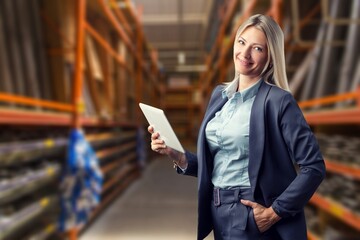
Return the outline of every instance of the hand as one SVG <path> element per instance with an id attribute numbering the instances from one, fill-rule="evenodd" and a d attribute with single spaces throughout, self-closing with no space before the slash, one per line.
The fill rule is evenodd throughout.
<path id="1" fill-rule="evenodd" d="M 163 140 L 160 139 L 160 135 L 158 132 L 154 132 L 154 128 L 151 126 L 148 127 L 148 132 L 151 133 L 151 148 L 152 150 L 161 154 L 164 154 L 169 155 L 171 150 L 171 148 L 168 148 Z"/>
<path id="2" fill-rule="evenodd" d="M 160 139 L 160 135 L 158 132 L 154 132 L 154 128 L 151 126 L 148 127 L 148 132 L 151 133 L 151 148 L 152 150 L 161 154 L 167 155 L 176 162 L 176 164 L 182 168 L 182 169 L 186 169 L 187 167 L 187 161 L 184 153 L 179 152 L 169 147 L 167 147 L 164 141 Z"/>
<path id="3" fill-rule="evenodd" d="M 253 202 L 249 200 L 243 200 L 242 198 L 241 203 L 252 208 L 253 209 L 254 217 L 256 223 L 260 232 L 262 233 L 266 231 L 274 224 L 281 219 L 274 211 L 271 207 L 267 208 L 255 202 Z"/>

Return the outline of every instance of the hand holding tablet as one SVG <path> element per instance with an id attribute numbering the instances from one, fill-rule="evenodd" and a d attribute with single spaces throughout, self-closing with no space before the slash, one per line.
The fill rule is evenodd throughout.
<path id="1" fill-rule="evenodd" d="M 165 144 L 170 147 L 182 153 L 186 153 L 185 152 L 183 148 L 174 131 L 165 115 L 164 111 L 162 109 L 156 108 L 142 103 L 138 103 L 149 124 L 153 126 L 155 132 L 159 132 L 160 136 L 161 139 L 164 140 Z"/>

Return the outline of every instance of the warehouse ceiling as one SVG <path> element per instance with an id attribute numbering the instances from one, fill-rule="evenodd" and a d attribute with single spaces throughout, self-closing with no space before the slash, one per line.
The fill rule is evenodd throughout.
<path id="1" fill-rule="evenodd" d="M 136 8 L 141 8 L 143 13 L 141 20 L 143 25 L 146 38 L 150 45 L 154 48 L 158 50 L 158 57 L 161 70 L 167 75 L 191 74 L 198 73 L 204 70 L 205 55 L 204 53 L 205 49 L 204 44 L 208 28 L 208 24 L 211 11 L 214 0 L 132 0 Z"/>

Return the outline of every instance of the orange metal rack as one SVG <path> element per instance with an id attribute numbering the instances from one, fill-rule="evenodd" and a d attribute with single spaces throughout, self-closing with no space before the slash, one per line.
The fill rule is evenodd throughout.
<path id="1" fill-rule="evenodd" d="M 311 198 L 310 203 L 311 203 L 320 208 L 331 214 L 349 225 L 353 227 L 359 231 L 360 229 L 360 216 L 354 213 L 350 210 L 346 208 L 339 203 L 336 202 L 329 198 L 324 197 L 319 194 L 315 193 L 313 197 Z"/>
<path id="2" fill-rule="evenodd" d="M 97 0 L 98 5 L 100 6 L 103 13 L 124 43 L 130 52 L 135 58 L 137 71 L 131 71 L 122 56 L 117 53 L 111 46 L 91 25 L 86 19 L 87 0 L 77 0 L 76 3 L 76 41 L 74 49 L 71 43 L 56 25 L 42 11 L 41 16 L 43 20 L 51 29 L 57 33 L 60 37 L 69 47 L 65 49 L 49 49 L 49 54 L 62 54 L 75 53 L 75 63 L 73 81 L 72 103 L 66 103 L 49 101 L 5 93 L 0 93 L 0 101 L 25 106 L 36 107 L 52 111 L 39 111 L 23 110 L 5 107 L 0 109 L 0 124 L 19 125 L 56 126 L 65 126 L 79 128 L 86 126 L 111 127 L 122 126 L 134 129 L 141 124 L 141 117 L 135 117 L 136 122 L 106 120 L 94 117 L 83 117 L 84 105 L 82 93 L 83 85 L 83 74 L 85 43 L 85 36 L 88 34 L 99 43 L 99 44 L 108 54 L 114 58 L 117 63 L 135 79 L 135 102 L 140 102 L 143 96 L 143 89 L 144 73 L 149 78 L 154 89 L 153 94 L 160 92 L 160 87 L 158 81 L 157 55 L 155 50 L 149 49 L 142 28 L 141 24 L 129 0 L 124 0 L 126 6 L 126 10 L 136 27 L 135 30 L 131 30 L 124 16 L 115 1 L 111 0 L 110 7 L 105 0 Z M 128 168 L 121 169 L 117 172 L 115 180 L 104 183 L 104 191 L 115 188 L 102 202 L 100 206 L 93 213 L 92 218 L 98 215 L 105 206 L 111 201 L 140 174 L 135 170 L 136 166 L 129 165 Z M 128 162 L 132 159 L 136 158 L 136 155 L 131 154 L 123 159 L 114 160 L 111 164 L 104 165 L 103 170 L 107 172 L 119 167 L 122 162 Z M 98 153 L 102 157 L 136 146 L 132 142 L 123 146 L 117 150 L 113 149 L 109 149 Z M 82 226 L 71 230 L 68 235 L 69 239 L 76 240 L 80 231 Z M 144 62 L 143 51 L 149 51 L 150 67 L 149 70 Z M 121 179 L 121 185 L 117 187 L 116 179 Z M 131 39 L 136 37 L 135 45 Z M 137 110 L 135 114 L 140 113 Z"/>
<path id="3" fill-rule="evenodd" d="M 360 180 L 360 167 L 358 166 L 351 166 L 337 162 L 337 161 L 330 160 L 326 160 L 326 167 L 327 171 L 329 171 L 340 174 L 348 176 L 358 180 Z"/>
<path id="4" fill-rule="evenodd" d="M 348 108 L 327 110 L 321 110 L 310 112 L 303 111 L 306 119 L 310 125 L 349 124 L 360 124 L 360 87 L 357 91 L 348 93 L 325 97 L 302 102 L 299 103 L 299 106 L 304 109 L 321 105 L 332 104 L 348 100 L 352 100 L 356 102 L 356 106 L 352 108 Z M 339 203 L 329 198 L 324 197 L 317 193 L 310 199 L 310 203 L 332 215 L 360 232 L 360 216 Z M 343 175 L 349 176 L 360 181 L 360 169 L 358 166 L 346 165 L 336 161 L 336 159 L 329 160 L 325 160 L 327 171 Z M 319 239 L 309 231 L 308 235 L 309 239 Z"/>
<path id="5" fill-rule="evenodd" d="M 68 51 L 75 51 L 75 68 L 73 86 L 73 100 L 72 104 L 49 101 L 5 93 L 0 92 L 0 101 L 19 104 L 26 106 L 32 106 L 45 108 L 51 110 L 56 110 L 62 112 L 68 112 L 68 114 L 52 114 L 18 110 L 0 109 L 0 122 L 5 123 L 14 118 L 22 118 L 15 121 L 15 123 L 22 124 L 28 123 L 35 124 L 43 117 L 52 119 L 49 124 L 54 125 L 72 125 L 68 118 L 72 116 L 74 120 L 73 125 L 79 127 L 81 122 L 92 124 L 98 124 L 103 121 L 91 119 L 85 119 L 81 117 L 84 106 L 82 99 L 82 91 L 83 79 L 82 75 L 84 52 L 84 37 L 87 32 L 123 67 L 129 71 L 128 67 L 125 63 L 124 59 L 106 42 L 86 20 L 86 0 L 78 0 L 77 7 L 76 45 L 75 49 L 68 49 Z M 133 46 L 128 37 L 128 33 L 124 31 L 121 25 L 106 4 L 104 0 L 97 0 L 102 7 L 107 17 L 119 34 L 120 38 L 124 40 L 128 47 L 135 56 L 139 66 L 141 66 L 141 71 L 136 71 L 137 77 L 138 94 L 136 100 L 141 101 L 142 72 L 144 71 L 149 75 L 155 89 L 159 93 L 160 87 L 156 79 L 157 70 L 156 53 L 151 52 L 151 61 L 152 69 L 156 70 L 151 72 L 146 69 L 141 56 L 140 50 L 135 51 Z M 141 24 L 138 20 L 130 3 L 126 0 L 127 5 L 131 14 L 136 24 L 139 35 L 138 44 L 144 45 L 146 41 L 142 32 Z M 61 36 L 64 41 L 69 42 L 66 38 L 56 26 L 52 25 L 51 21 L 48 18 L 47 23 Z M 38 125 L 46 124 L 46 121 L 39 121 Z M 47 19 L 45 14 L 42 13 L 43 19 Z M 61 50 L 59 54 L 66 53 Z M 34 116 L 34 121 L 30 118 Z M 55 120 L 59 117 L 58 122 Z"/>

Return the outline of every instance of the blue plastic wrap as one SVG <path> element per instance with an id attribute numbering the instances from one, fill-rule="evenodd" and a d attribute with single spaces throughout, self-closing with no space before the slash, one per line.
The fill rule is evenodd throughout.
<path id="1" fill-rule="evenodd" d="M 99 166 L 99 162 L 94 151 L 91 146 L 86 140 L 82 131 L 75 128 L 70 135 L 70 141 L 68 146 L 67 161 L 62 178 L 61 214 L 60 223 L 60 227 L 62 231 L 65 231 L 75 227 L 80 227 L 88 221 L 91 213 L 100 202 L 101 193 L 102 189 L 103 177 Z"/>

